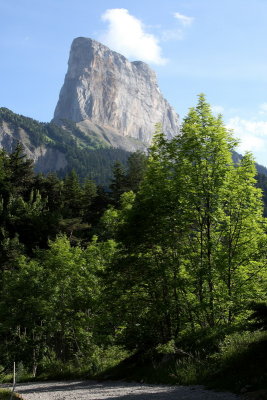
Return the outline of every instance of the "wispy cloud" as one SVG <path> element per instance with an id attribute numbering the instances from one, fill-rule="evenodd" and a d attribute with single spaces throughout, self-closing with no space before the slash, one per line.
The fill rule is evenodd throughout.
<path id="1" fill-rule="evenodd" d="M 185 35 L 186 28 L 193 24 L 194 18 L 183 15 L 181 13 L 175 12 L 173 15 L 175 19 L 179 20 L 179 27 L 178 27 L 171 29 L 163 30 L 161 33 L 161 40 L 163 41 L 178 40 L 183 40 Z"/>
<path id="2" fill-rule="evenodd" d="M 193 17 L 189 17 L 182 14 L 178 12 L 175 12 L 174 15 L 175 18 L 178 19 L 183 26 L 189 26 L 193 23 L 194 19 Z"/>
<path id="3" fill-rule="evenodd" d="M 178 28 L 178 29 L 163 30 L 161 34 L 161 40 L 164 41 L 177 40 L 181 40 L 184 38 L 184 34 L 183 30 Z"/>
<path id="4" fill-rule="evenodd" d="M 224 112 L 224 107 L 219 105 L 213 105 L 212 104 L 211 109 L 214 114 L 223 114 Z"/>
<path id="5" fill-rule="evenodd" d="M 162 51 L 157 38 L 152 34 L 146 32 L 146 26 L 138 19 L 129 13 L 127 9 L 108 9 L 101 17 L 103 21 L 108 23 L 108 29 L 98 38 L 104 43 L 112 49 L 122 54 L 131 59 L 136 59 L 155 64 L 163 65 L 168 61 L 161 55 Z"/>
<path id="6" fill-rule="evenodd" d="M 266 114 L 267 116 L 267 103 L 265 102 L 266 103 L 262 103 L 259 107 L 259 114 L 264 115 L 262 114 Z"/>
<path id="7" fill-rule="evenodd" d="M 246 151 L 251 151 L 256 153 L 264 151 L 266 155 L 267 143 L 267 121 L 259 120 L 251 120 L 243 119 L 237 116 L 238 117 L 231 118 L 226 124 L 228 128 L 233 130 L 236 137 L 240 138 L 240 143 L 238 147 L 238 150 L 243 153 Z M 264 163 L 264 165 L 267 161 L 267 157 Z"/>

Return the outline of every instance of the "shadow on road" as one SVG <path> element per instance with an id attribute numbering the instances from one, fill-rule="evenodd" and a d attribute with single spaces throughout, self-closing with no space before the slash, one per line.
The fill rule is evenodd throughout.
<path id="1" fill-rule="evenodd" d="M 28 383 L 18 384 L 17 391 L 27 399 L 27 394 L 35 394 L 48 393 L 52 394 L 42 397 L 38 396 L 39 399 L 49 400 L 74 399 L 99 400 L 97 399 L 106 400 L 110 399 L 115 400 L 122 400 L 126 398 L 129 400 L 203 400 L 231 400 L 238 399 L 238 396 L 229 393 L 217 393 L 209 391 L 205 391 L 200 387 L 194 387 L 154 385 L 120 382 L 75 381 L 77 382 L 52 382 Z M 29 395 L 29 399 L 34 398 Z"/>

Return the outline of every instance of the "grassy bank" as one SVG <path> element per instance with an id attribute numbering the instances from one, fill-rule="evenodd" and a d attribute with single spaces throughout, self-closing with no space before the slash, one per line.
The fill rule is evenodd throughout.
<path id="1" fill-rule="evenodd" d="M 160 352 L 163 348 L 143 354 L 136 354 L 125 360 L 117 366 L 107 371 L 101 375 L 103 379 L 124 379 L 135 380 L 150 383 L 179 384 L 183 385 L 198 384 L 203 384 L 211 388 L 222 390 L 229 390 L 238 393 L 244 388 L 251 390 L 267 389 L 267 331 L 257 331 L 253 332 L 245 331 L 243 332 L 234 332 L 225 336 L 224 339 L 220 340 L 220 334 L 211 336 L 204 332 L 200 336 L 198 341 L 187 340 L 183 346 L 172 348 L 173 343 L 169 345 L 169 352 Z M 176 343 L 180 345 L 183 343 Z"/>
<path id="2" fill-rule="evenodd" d="M 0 400 L 10 400 L 11 396 L 11 391 L 6 389 L 0 389 Z M 22 400 L 22 398 L 19 394 L 15 393 L 12 394 L 12 399 L 18 400 Z"/>
<path id="3" fill-rule="evenodd" d="M 112 347 L 105 351 L 101 351 L 88 361 L 81 365 L 76 365 L 72 363 L 64 363 L 54 360 L 46 361 L 35 378 L 20 366 L 19 381 L 42 380 L 89 379 L 123 379 L 148 383 L 177 384 L 184 385 L 201 384 L 214 389 L 227 390 L 239 393 L 244 388 L 249 391 L 267 389 L 267 331 L 224 331 L 220 328 L 217 332 L 214 328 L 210 330 L 200 330 L 191 334 L 185 335 L 175 342 L 173 341 L 148 351 L 130 354 L 116 346 Z M 10 382 L 13 376 L 6 376 L 1 379 Z M 5 400 L 7 395 L 4 390 L 0 400 Z"/>

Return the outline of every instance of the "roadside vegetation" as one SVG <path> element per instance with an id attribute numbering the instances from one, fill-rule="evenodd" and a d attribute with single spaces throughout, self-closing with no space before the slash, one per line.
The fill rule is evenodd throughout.
<path id="1" fill-rule="evenodd" d="M 16 393 L 11 393 L 11 391 L 6 389 L 0 389 L 0 400 L 8 400 L 12 399 L 17 400 L 22 400 L 22 397 L 18 394 Z M 12 394 L 12 396 L 10 395 Z"/>

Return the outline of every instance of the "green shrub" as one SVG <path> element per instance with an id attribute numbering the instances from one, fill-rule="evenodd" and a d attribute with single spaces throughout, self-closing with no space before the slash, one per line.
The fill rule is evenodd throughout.
<path id="1" fill-rule="evenodd" d="M 40 379 L 63 379 L 86 378 L 92 378 L 108 369 L 113 367 L 127 357 L 129 353 L 119 346 L 110 346 L 106 348 L 95 346 L 90 355 L 81 356 L 67 362 L 64 362 L 56 358 L 55 354 L 51 354 L 47 357 L 44 358 L 40 366 L 40 373 L 37 378 Z"/>
<path id="2" fill-rule="evenodd" d="M 190 332 L 186 331 L 182 332 L 176 341 L 176 347 L 188 353 L 193 354 L 198 353 L 203 353 L 204 358 L 209 354 L 211 354 L 218 351 L 220 344 L 226 335 L 230 334 L 235 331 L 238 327 L 221 326 L 219 327 L 214 327 L 200 328 Z"/>
<path id="3" fill-rule="evenodd" d="M 11 391 L 6 389 L 0 389 L 0 400 L 10 400 L 11 395 Z M 22 398 L 19 394 L 15 393 L 13 393 L 12 396 L 13 399 L 18 400 L 22 400 Z"/>
<path id="4" fill-rule="evenodd" d="M 184 358 L 177 361 L 176 361 L 175 365 L 173 369 L 172 376 L 176 378 L 175 379 L 177 384 L 186 385 L 199 383 L 199 377 L 200 373 L 203 369 L 203 366 L 204 362 L 199 358 L 191 356 L 191 357 Z"/>
<path id="5" fill-rule="evenodd" d="M 237 358 L 244 356 L 249 349 L 253 343 L 261 342 L 262 340 L 266 340 L 267 336 L 267 333 L 263 331 L 257 331 L 253 332 L 247 331 L 242 332 L 237 332 L 233 334 L 226 336 L 219 346 L 219 359 L 225 362 L 232 359 Z"/>
<path id="6" fill-rule="evenodd" d="M 173 340 L 171 340 L 165 344 L 161 344 L 156 347 L 157 352 L 161 354 L 175 354 L 176 350 L 175 341 Z"/>
<path id="7" fill-rule="evenodd" d="M 267 388 L 267 331 L 257 331 L 253 332 L 243 331 L 245 332 L 236 333 L 226 336 L 219 346 L 219 352 L 210 357 L 210 362 L 212 367 L 206 380 L 209 386 L 239 392 L 242 387 L 248 385 L 256 389 Z"/>
<path id="8" fill-rule="evenodd" d="M 0 389 L 0 400 L 9 400 L 10 398 L 10 394 L 11 394 L 10 390 L 2 389 Z"/>

